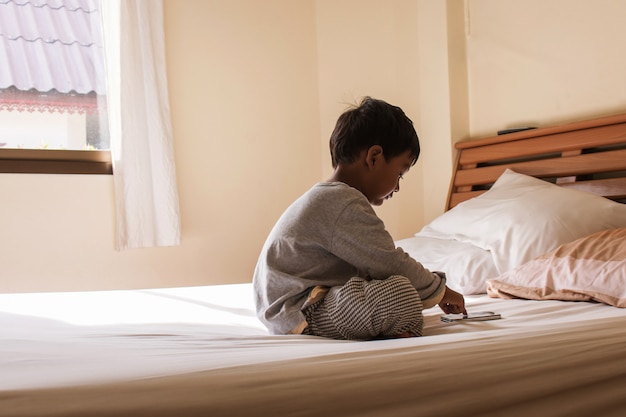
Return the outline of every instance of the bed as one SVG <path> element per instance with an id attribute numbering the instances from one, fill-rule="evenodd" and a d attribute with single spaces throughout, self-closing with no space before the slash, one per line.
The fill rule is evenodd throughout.
<path id="1" fill-rule="evenodd" d="M 0 294 L 0 416 L 439 416 L 443 415 L 486 416 L 622 416 L 626 411 L 626 295 L 626 204 L 626 114 L 459 143 L 458 162 L 452 179 L 447 211 L 413 236 L 396 243 L 431 269 L 446 271 L 449 285 L 465 294 L 468 311 L 497 311 L 503 318 L 495 321 L 443 323 L 438 307 L 425 311 L 425 337 L 364 342 L 337 341 L 302 335 L 270 336 L 254 315 L 251 284 L 137 290 L 52 293 Z"/>

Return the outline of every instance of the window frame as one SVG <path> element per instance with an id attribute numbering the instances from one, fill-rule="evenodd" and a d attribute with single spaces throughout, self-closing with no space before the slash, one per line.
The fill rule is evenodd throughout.
<path id="1" fill-rule="evenodd" d="M 47 149 L 24 149 L 0 148 L 0 173 L 70 174 L 82 174 L 113 175 L 111 154 L 110 150 L 69 150 Z"/>

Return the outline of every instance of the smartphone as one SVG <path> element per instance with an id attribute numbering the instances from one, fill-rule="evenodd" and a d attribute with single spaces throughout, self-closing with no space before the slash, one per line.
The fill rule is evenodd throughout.
<path id="1" fill-rule="evenodd" d="M 446 314 L 441 316 L 441 321 L 446 322 L 469 321 L 483 321 L 500 319 L 502 315 L 489 311 L 478 312 L 468 313 L 467 315 L 461 314 Z"/>

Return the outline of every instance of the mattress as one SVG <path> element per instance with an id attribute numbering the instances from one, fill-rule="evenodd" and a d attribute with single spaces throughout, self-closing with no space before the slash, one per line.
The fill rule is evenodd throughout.
<path id="1" fill-rule="evenodd" d="M 598 303 L 489 298 L 486 294 L 466 296 L 468 312 L 492 310 L 503 315 L 501 320 L 478 322 L 442 323 L 438 307 L 425 311 L 425 336 L 415 338 L 362 342 L 329 340 L 310 336 L 271 336 L 254 315 L 251 284 L 162 289 L 60 293 L 0 294 L 0 416 L 171 416 L 204 415 L 252 416 L 337 415 L 347 416 L 522 415 L 622 415 L 626 410 L 626 330 L 626 310 Z"/>

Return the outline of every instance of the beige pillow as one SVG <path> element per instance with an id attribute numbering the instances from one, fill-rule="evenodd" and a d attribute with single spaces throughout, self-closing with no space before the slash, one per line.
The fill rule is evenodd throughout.
<path id="1" fill-rule="evenodd" d="M 592 234 L 561 246 L 555 250 L 528 262 L 492 280 L 487 280 L 487 292 L 491 297 L 510 298 L 520 298 L 540 300 L 595 301 L 622 308 L 626 307 L 626 227 L 606 230 Z"/>

